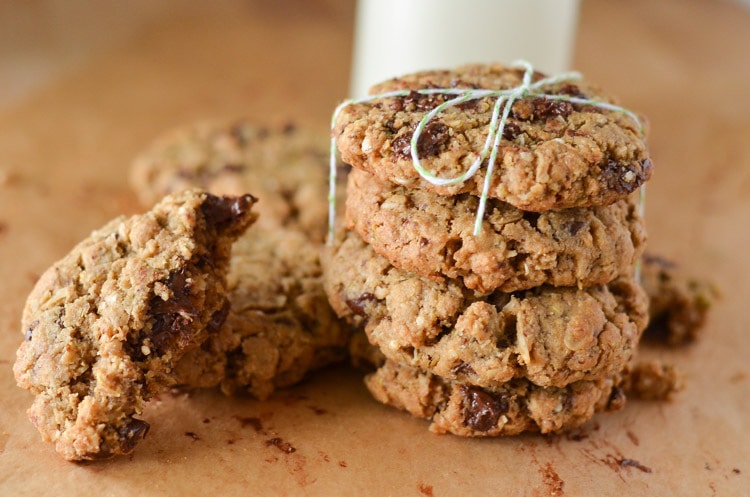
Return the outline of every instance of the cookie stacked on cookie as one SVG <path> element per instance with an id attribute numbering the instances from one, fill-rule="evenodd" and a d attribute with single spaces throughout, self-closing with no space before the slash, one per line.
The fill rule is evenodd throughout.
<path id="1" fill-rule="evenodd" d="M 432 421 L 432 430 L 468 436 L 510 435 L 526 431 L 550 432 L 580 425 L 598 411 L 621 406 L 624 399 L 620 386 L 648 318 L 648 300 L 633 274 L 646 240 L 637 189 L 649 178 L 652 170 L 639 121 L 587 82 L 561 77 L 548 78 L 527 66 L 473 65 L 450 71 L 428 71 L 388 81 L 371 88 L 372 97 L 340 106 L 332 130 L 343 161 L 354 167 L 347 180 L 346 231 L 338 234 L 326 266 L 326 290 L 336 313 L 362 328 L 383 357 L 366 383 L 376 399 Z"/>

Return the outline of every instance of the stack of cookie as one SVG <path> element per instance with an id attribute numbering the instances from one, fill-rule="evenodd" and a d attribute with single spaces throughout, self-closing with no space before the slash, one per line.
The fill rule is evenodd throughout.
<path id="1" fill-rule="evenodd" d="M 347 180 L 346 231 L 339 233 L 326 263 L 325 288 L 335 312 L 361 328 L 383 356 L 365 382 L 377 400 L 431 420 L 431 430 L 469 436 L 511 435 L 525 431 L 551 432 L 584 424 L 597 411 L 620 407 L 625 399 L 620 387 L 648 318 L 648 301 L 634 274 L 645 243 L 644 223 L 638 208 L 637 188 L 651 176 L 651 165 L 638 121 L 590 84 L 545 77 L 538 72 L 495 65 L 470 65 L 450 71 L 421 72 L 374 86 L 371 99 L 344 106 L 335 119 L 334 136 L 343 161 L 354 167 Z M 444 102 L 477 89 L 509 90 L 525 84 L 527 88 L 508 108 L 487 92 L 451 105 Z M 487 173 L 487 135 L 500 129 L 494 173 Z M 431 180 L 458 177 L 478 161 L 484 163 L 474 174 L 452 183 Z M 478 210 L 486 199 L 479 232 L 475 226 Z M 421 135 L 411 143 L 416 129 Z"/>

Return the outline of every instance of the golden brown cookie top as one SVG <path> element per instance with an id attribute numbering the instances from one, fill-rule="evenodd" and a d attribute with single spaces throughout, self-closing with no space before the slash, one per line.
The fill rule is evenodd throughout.
<path id="1" fill-rule="evenodd" d="M 524 210 L 534 211 L 609 204 L 627 196 L 651 177 L 652 168 L 641 125 L 632 113 L 614 105 L 612 99 L 585 80 L 548 78 L 537 72 L 496 64 L 463 66 L 453 70 L 419 72 L 378 84 L 371 89 L 371 95 L 393 94 L 342 106 L 335 117 L 333 133 L 344 162 L 389 181 L 409 187 L 420 187 L 445 196 L 463 193 L 482 194 L 495 136 L 499 136 L 497 155 L 486 191 L 487 197 L 500 199 Z M 448 185 L 442 181 L 458 177 L 481 164 L 472 176 Z M 455 97 L 466 97 L 455 105 L 438 108 Z M 424 172 L 417 171 L 412 151 L 416 153 Z M 416 146 L 411 145 L 415 132 L 419 134 Z M 520 92 L 526 73 L 528 85 Z M 514 99 L 512 106 L 506 109 L 508 101 Z"/>

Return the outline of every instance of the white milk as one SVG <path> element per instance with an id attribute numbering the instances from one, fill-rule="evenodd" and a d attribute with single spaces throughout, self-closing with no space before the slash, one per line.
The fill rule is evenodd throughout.
<path id="1" fill-rule="evenodd" d="M 371 85 L 389 78 L 420 70 L 446 68 L 473 62 L 499 62 L 507 64 L 520 59 L 528 60 L 538 69 L 548 74 L 568 70 L 573 46 L 578 14 L 578 0 L 358 0 L 350 97 L 363 97 Z"/>

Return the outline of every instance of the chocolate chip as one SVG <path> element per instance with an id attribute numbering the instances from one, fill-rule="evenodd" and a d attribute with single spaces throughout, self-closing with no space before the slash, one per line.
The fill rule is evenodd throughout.
<path id="1" fill-rule="evenodd" d="M 469 111 L 475 111 L 479 108 L 481 101 L 480 99 L 471 99 L 464 102 L 457 104 L 455 107 L 463 111 L 471 112 Z"/>
<path id="2" fill-rule="evenodd" d="M 147 422 L 133 418 L 129 424 L 120 430 L 121 441 L 120 444 L 120 449 L 123 454 L 128 454 L 133 450 L 139 441 L 145 438 L 149 430 L 150 426 Z"/>
<path id="3" fill-rule="evenodd" d="M 534 98 L 532 101 L 534 118 L 537 120 L 547 119 L 558 116 L 566 117 L 575 110 L 570 102 L 553 100 L 546 98 Z"/>
<path id="4" fill-rule="evenodd" d="M 417 150 L 420 160 L 438 155 L 442 150 L 444 146 L 450 139 L 450 129 L 444 124 L 437 121 L 430 121 L 425 126 L 420 136 L 417 146 Z M 413 131 L 398 136 L 392 141 L 391 145 L 394 155 L 403 159 L 411 159 L 411 142 L 413 135 Z"/>
<path id="5" fill-rule="evenodd" d="M 187 346 L 192 339 L 191 325 L 198 311 L 191 299 L 192 282 L 184 269 L 171 274 L 166 284 L 173 294 L 167 301 L 158 296 L 152 297 L 150 304 L 150 312 L 154 317 L 150 337 L 156 351 L 159 355 L 165 353 L 170 344 L 176 340 L 181 347 Z"/>
<path id="6" fill-rule="evenodd" d="M 355 299 L 347 299 L 346 303 L 350 310 L 356 314 L 362 316 L 366 316 L 366 310 L 367 304 L 376 300 L 376 297 L 372 293 L 366 292 Z"/>
<path id="7" fill-rule="evenodd" d="M 205 199 L 201 206 L 201 211 L 205 218 L 207 224 L 215 227 L 220 232 L 225 231 L 233 227 L 244 215 L 249 209 L 255 201 L 254 197 L 248 194 L 237 197 L 219 197 L 211 194 L 207 194 Z"/>
<path id="8" fill-rule="evenodd" d="M 283 127 L 282 132 L 286 135 L 290 135 L 296 132 L 297 127 L 295 123 L 291 122 L 287 122 Z"/>
<path id="9" fill-rule="evenodd" d="M 475 430 L 482 432 L 486 432 L 496 428 L 501 415 L 505 414 L 509 409 L 508 399 L 504 396 L 497 397 L 477 387 L 464 385 L 460 385 L 460 392 L 464 400 L 463 404 L 464 408 L 464 421 L 467 426 Z"/>
<path id="10" fill-rule="evenodd" d="M 395 135 L 398 131 L 398 129 L 401 129 L 395 126 L 395 120 L 393 119 L 389 119 L 384 125 L 385 129 L 392 135 Z"/>
<path id="11" fill-rule="evenodd" d="M 554 100 L 544 97 L 536 97 L 529 99 L 523 99 L 516 102 L 513 106 L 511 114 L 514 118 L 523 121 L 536 121 L 545 120 L 559 116 L 566 117 L 575 110 L 571 103 L 563 101 Z"/>
<path id="12" fill-rule="evenodd" d="M 408 132 L 398 136 L 392 141 L 391 146 L 394 155 L 400 158 L 405 159 L 411 159 L 411 144 L 412 132 Z"/>
<path id="13" fill-rule="evenodd" d="M 445 124 L 435 121 L 431 121 L 426 125 L 418 143 L 418 151 L 420 158 L 428 158 L 439 154 L 443 146 L 450 138 L 450 133 L 448 128 Z"/>
<path id="14" fill-rule="evenodd" d="M 523 132 L 517 122 L 511 120 L 507 120 L 504 126 L 503 131 L 502 137 L 510 141 L 514 140 L 518 136 Z"/>
<path id="15" fill-rule="evenodd" d="M 441 94 L 425 94 L 414 91 L 410 91 L 410 93 L 400 99 L 402 108 L 411 112 L 416 111 L 430 111 L 447 100 L 448 96 Z"/>
<path id="16" fill-rule="evenodd" d="M 633 164 L 625 164 L 608 158 L 606 165 L 602 168 L 601 177 L 606 186 L 620 194 L 630 194 L 640 186 L 648 177 L 647 171 L 650 169 L 650 161 L 646 160 L 640 170 Z"/>

